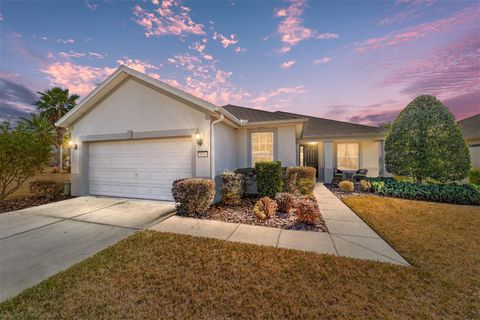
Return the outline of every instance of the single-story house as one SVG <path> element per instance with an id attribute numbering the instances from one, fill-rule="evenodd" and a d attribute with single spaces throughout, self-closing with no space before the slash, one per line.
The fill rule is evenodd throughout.
<path id="1" fill-rule="evenodd" d="M 470 156 L 471 160 L 471 166 L 474 168 L 480 168 L 480 112 L 479 114 L 466 118 L 457 122 L 469 147 Z"/>
<path id="2" fill-rule="evenodd" d="M 174 180 L 187 177 L 217 177 L 223 170 L 254 166 L 256 161 L 267 160 L 280 160 L 283 166 L 305 165 L 315 167 L 318 173 L 318 179 L 325 182 L 332 182 L 334 168 L 353 172 L 361 168 L 368 169 L 368 176 L 381 176 L 385 175 L 384 162 L 384 141 L 387 131 L 382 128 L 332 120 L 285 112 L 272 112 L 231 105 L 218 106 L 122 65 L 116 71 L 100 84 L 75 107 L 57 122 L 58 126 L 70 128 L 72 133 L 71 170 L 72 194 L 77 196 L 91 194 L 96 195 L 171 200 L 171 187 Z"/>

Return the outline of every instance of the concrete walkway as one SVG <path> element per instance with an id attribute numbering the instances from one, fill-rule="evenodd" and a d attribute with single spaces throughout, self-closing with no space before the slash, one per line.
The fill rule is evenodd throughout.
<path id="1" fill-rule="evenodd" d="M 314 192 L 324 219 L 330 232 L 294 231 L 275 228 L 217 221 L 173 216 L 149 228 L 157 231 L 213 238 L 230 241 L 292 249 L 341 256 L 378 261 L 407 266 L 408 262 L 404 259 L 365 223 L 322 184 L 317 183 Z"/>

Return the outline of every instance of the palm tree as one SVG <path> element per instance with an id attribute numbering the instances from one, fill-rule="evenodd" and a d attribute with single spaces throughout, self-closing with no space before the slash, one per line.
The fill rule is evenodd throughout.
<path id="1" fill-rule="evenodd" d="M 53 88 L 42 92 L 37 92 L 41 96 L 39 100 L 33 103 L 40 112 L 40 115 L 46 118 L 51 125 L 55 125 L 55 123 L 76 105 L 79 96 L 75 94 L 70 95 L 69 90 L 58 87 Z M 57 155 L 58 165 L 61 170 L 63 169 L 63 160 L 62 162 L 63 152 L 64 128 L 56 127 L 57 134 L 55 144 L 57 151 Z"/>
<path id="2" fill-rule="evenodd" d="M 55 128 L 49 121 L 46 117 L 36 113 L 30 113 L 30 117 L 26 118 L 21 116 L 21 123 L 28 129 L 34 132 L 38 135 L 40 139 L 46 141 L 52 145 L 56 145 Z"/>

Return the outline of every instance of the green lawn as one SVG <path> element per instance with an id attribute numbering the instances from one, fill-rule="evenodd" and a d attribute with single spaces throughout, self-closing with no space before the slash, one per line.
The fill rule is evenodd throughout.
<path id="1" fill-rule="evenodd" d="M 283 318 L 414 319 L 480 319 L 480 207 L 448 205 L 378 197 L 356 197 L 345 200 L 347 204 L 355 210 L 409 260 L 413 267 L 409 268 L 374 262 L 302 252 L 147 231 L 140 232 L 30 289 L 0 305 L 0 318 L 9 319 L 36 318 L 87 318 L 91 319 L 112 318 L 193 318 L 198 319 L 251 318 Z"/>

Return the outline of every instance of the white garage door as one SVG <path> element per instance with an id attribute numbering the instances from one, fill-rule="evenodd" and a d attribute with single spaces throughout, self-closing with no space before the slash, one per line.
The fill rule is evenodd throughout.
<path id="1" fill-rule="evenodd" d="M 177 179 L 184 178 L 192 176 L 192 143 L 190 137 L 181 139 L 155 139 L 89 143 L 89 180 L 90 194 L 97 195 L 125 197 L 166 200 L 172 200 L 171 192 L 172 182 Z"/>

